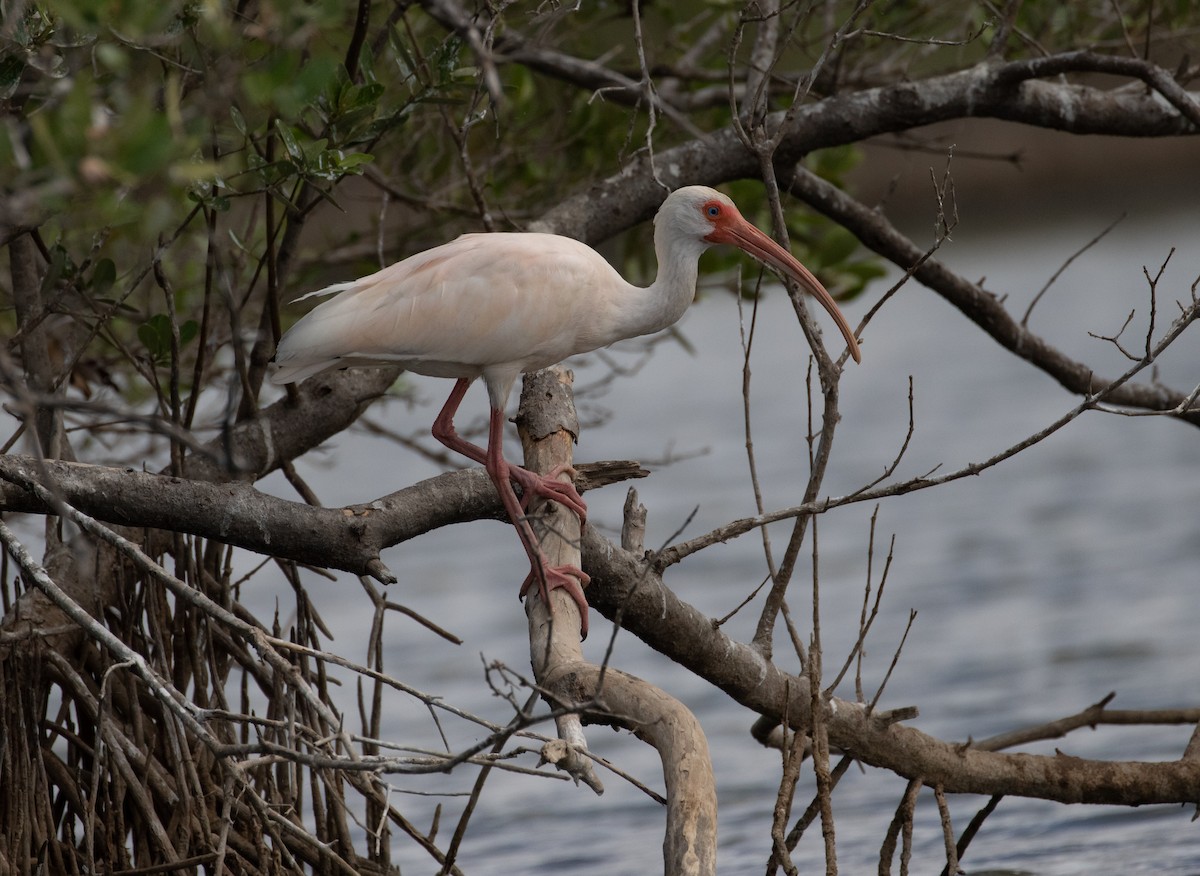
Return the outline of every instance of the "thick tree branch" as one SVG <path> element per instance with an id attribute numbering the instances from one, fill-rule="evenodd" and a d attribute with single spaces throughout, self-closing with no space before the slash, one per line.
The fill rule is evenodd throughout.
<path id="1" fill-rule="evenodd" d="M 661 761 L 667 795 L 667 813 L 664 846 L 664 873 L 682 876 L 708 876 L 716 873 L 717 793 L 706 736 L 694 715 L 678 700 L 638 677 L 586 661 L 581 650 L 577 612 L 571 598 L 558 589 L 551 593 L 552 613 L 533 592 L 525 600 L 529 622 L 531 659 L 538 685 L 555 707 L 573 709 L 559 719 L 560 736 L 568 746 L 558 763 L 594 786 L 588 761 L 581 757 L 585 743 L 579 721 L 625 727 L 656 749 Z M 528 468 L 543 473 L 571 463 L 573 433 L 562 425 L 571 422 L 578 431 L 573 405 L 560 369 L 551 369 L 526 377 L 518 423 Z M 554 507 L 550 523 L 539 537 L 551 564 L 581 566 L 578 520 L 563 508 Z M 532 420 L 549 409 L 553 413 L 547 427 L 533 428 Z"/>
<path id="2" fill-rule="evenodd" d="M 190 456 L 185 460 L 184 474 L 188 479 L 219 482 L 231 480 L 255 481 L 342 431 L 350 425 L 394 383 L 400 372 L 396 367 L 332 372 L 306 381 L 299 389 L 295 399 L 284 397 L 247 420 L 237 424 L 207 445 L 209 453 L 203 456 Z"/>
<path id="3" fill-rule="evenodd" d="M 205 446 L 206 452 L 186 457 L 183 469 L 186 480 L 110 467 L 6 456 L 0 458 L 0 510 L 54 513 L 21 484 L 32 481 L 48 487 L 61 500 L 107 523 L 152 527 L 161 534 L 166 523 L 178 522 L 175 532 L 211 531 L 218 541 L 233 527 L 246 531 L 248 540 L 257 539 L 260 546 L 250 548 L 270 555 L 271 531 L 250 520 L 229 516 L 231 494 L 221 497 L 222 488 L 199 482 L 254 481 L 349 426 L 395 379 L 395 369 L 374 369 L 307 381 L 294 397 L 284 399 L 227 430 Z M 56 634 L 47 644 L 61 650 L 83 634 L 37 590 L 29 589 L 0 623 L 2 629 L 31 627 Z M 101 574 L 95 579 L 61 581 L 72 598 L 98 610 L 116 601 L 121 575 Z M 371 553 L 360 547 L 355 566 L 366 574 L 386 572 L 371 564 Z M 256 508 L 253 488 L 243 484 L 224 488 L 243 497 L 245 508 Z M 116 491 L 108 499 L 103 494 L 104 483 Z M 194 513 L 202 507 L 212 512 L 207 516 Z M 181 518 L 172 522 L 170 512 Z M 343 521 L 349 528 L 355 521 Z"/>
<path id="4" fill-rule="evenodd" d="M 1194 132 L 1200 128 L 1200 100 L 1186 91 L 1166 70 L 1151 62 L 1141 58 L 1102 54 L 1085 50 L 1007 63 L 997 81 L 997 85 L 1004 86 L 1012 83 L 1071 73 L 1104 73 L 1142 81 L 1178 111 L 1181 117 L 1189 121 Z"/>
<path id="5" fill-rule="evenodd" d="M 51 513 L 23 484 L 43 483 L 64 502 L 106 523 L 188 533 L 297 563 L 372 575 L 381 549 L 443 526 L 465 520 L 504 516 L 483 469 L 466 470 L 437 476 L 365 504 L 340 508 L 322 508 L 274 497 L 242 482 L 210 483 L 112 467 L 53 461 L 42 463 L 27 457 L 0 456 L 0 507 L 5 512 Z"/>
<path id="6" fill-rule="evenodd" d="M 1092 86 L 1039 81 L 1031 77 L 1052 73 L 1054 59 L 1075 73 L 1108 72 L 1110 57 L 1083 51 L 1045 58 L 1040 66 L 1024 61 L 981 64 L 959 72 L 837 95 L 791 111 L 795 121 L 775 156 L 779 165 L 789 167 L 808 152 L 960 118 L 997 118 L 1070 133 L 1146 137 L 1198 135 L 1200 126 L 1179 111 L 1165 98 L 1139 90 L 1109 90 Z M 594 244 L 650 217 L 664 198 L 644 158 L 627 163 L 621 170 L 546 212 L 530 229 L 568 234 Z M 733 126 L 657 153 L 656 164 L 663 181 L 673 187 L 686 184 L 715 184 L 758 174 L 757 157 L 741 143 Z M 1139 81 L 1169 79 L 1169 74 L 1147 61 L 1126 67 L 1126 76 L 1136 71 Z M 769 114 L 765 124 L 775 129 L 785 121 L 784 112 Z M 1174 99 L 1195 102 L 1194 96 L 1180 90 Z"/>
<path id="7" fill-rule="evenodd" d="M 30 233 L 14 237 L 9 244 L 9 257 L 13 304 L 20 324 L 37 326 L 20 338 L 20 349 L 26 384 L 32 392 L 28 395 L 51 395 L 56 384 L 57 371 L 50 357 L 51 333 L 43 317 L 45 313 L 41 290 L 41 276 L 38 253 Z M 35 405 L 33 410 L 25 411 L 27 428 L 31 427 L 31 434 L 43 454 L 54 457 L 69 450 L 63 440 L 61 413 L 50 406 Z"/>
<path id="8" fill-rule="evenodd" d="M 912 276 L 943 297 L 1006 349 L 1045 372 L 1071 392 L 1083 395 L 1092 394 L 1111 384 L 1112 379 L 1099 376 L 1089 367 L 1066 356 L 1038 335 L 1030 331 L 1007 311 L 999 299 L 932 258 L 891 225 L 885 217 L 803 168 L 798 168 L 791 179 L 790 190 L 813 208 L 847 228 L 866 246 L 902 268 L 916 267 Z M 1139 383 L 1127 382 L 1107 394 L 1107 403 L 1163 412 L 1178 409 L 1187 397 L 1187 393 L 1173 390 L 1158 383 Z M 1195 425 L 1200 425 L 1200 410 L 1172 415 Z"/>
<path id="9" fill-rule="evenodd" d="M 1060 755 L 999 754 L 939 740 L 917 730 L 889 722 L 886 716 L 869 713 L 864 705 L 831 698 L 826 717 L 830 744 L 870 765 L 891 770 L 901 776 L 920 779 L 954 793 L 1011 794 L 1059 801 L 1142 805 L 1155 802 L 1192 802 L 1200 800 L 1200 762 L 1183 760 L 1165 763 L 1097 761 Z M 592 576 L 588 600 L 609 618 L 620 614 L 623 626 L 666 656 L 713 682 L 738 702 L 774 720 L 803 730 L 810 722 L 808 680 L 787 674 L 761 657 L 755 649 L 729 638 L 694 608 L 679 599 L 645 561 L 639 561 L 590 530 L 583 537 L 583 561 Z M 1194 716 L 1189 709 L 1179 712 L 1180 721 L 1187 724 Z"/>

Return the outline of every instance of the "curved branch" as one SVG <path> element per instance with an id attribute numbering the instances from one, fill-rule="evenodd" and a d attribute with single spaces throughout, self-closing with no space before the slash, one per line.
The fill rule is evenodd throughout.
<path id="1" fill-rule="evenodd" d="M 112 467 L 8 456 L 0 458 L 0 512 L 53 513 L 23 485 L 40 482 L 67 504 L 108 524 L 166 530 L 199 536 L 297 563 L 375 576 L 380 550 L 437 528 L 465 520 L 504 516 L 487 476 L 481 469 L 448 473 L 421 482 L 369 503 L 339 508 L 321 508 L 272 496 L 242 482 L 214 484 Z"/>
<path id="2" fill-rule="evenodd" d="M 1058 801 L 1142 805 L 1150 803 L 1191 803 L 1200 799 L 1200 760 L 1182 760 L 1162 763 L 1097 761 L 1056 754 L 1051 756 L 989 752 L 937 739 L 915 729 L 891 722 L 888 716 L 870 713 L 865 705 L 830 698 L 826 718 L 830 744 L 870 765 L 943 787 L 946 792 L 1017 795 Z M 637 560 L 589 529 L 583 536 L 583 558 L 592 580 L 588 590 L 589 601 L 610 619 L 620 612 L 623 626 L 655 649 L 715 684 L 741 704 L 776 721 L 801 729 L 811 724 L 807 679 L 785 673 L 750 647 L 728 637 L 695 609 L 678 598 L 646 562 Z M 1193 716 L 1187 711 L 1179 713 L 1184 722 Z"/>
<path id="3" fill-rule="evenodd" d="M 395 382 L 400 372 L 398 368 L 353 369 L 325 374 L 307 381 L 299 387 L 294 397 L 285 397 L 237 424 L 207 444 L 208 454 L 187 457 L 183 468 L 184 476 L 193 480 L 223 482 L 232 480 L 255 481 L 339 433 L 350 425 Z"/>
<path id="4" fill-rule="evenodd" d="M 584 660 L 574 602 L 561 590 L 551 591 L 552 611 L 536 596 L 536 588 L 526 600 L 532 665 L 539 687 L 555 707 L 572 709 L 559 720 L 560 736 L 570 745 L 559 763 L 596 789 L 589 764 L 578 747 L 586 745 L 578 721 L 622 726 L 655 748 L 661 760 L 667 795 L 667 813 L 664 849 L 665 873 L 683 876 L 709 876 L 716 873 L 717 794 L 707 740 L 699 721 L 680 701 L 641 678 Z M 551 369 L 526 377 L 517 420 L 528 468 L 543 473 L 572 462 L 573 434 L 562 423 L 578 424 L 563 369 Z M 580 567 L 579 522 L 570 512 L 555 506 L 551 522 L 538 537 L 551 563 Z M 544 417 L 550 411 L 554 412 L 545 426 L 536 429 L 531 422 L 534 416 Z"/>
<path id="5" fill-rule="evenodd" d="M 1200 135 L 1192 108 L 1180 113 L 1174 102 L 1190 108 L 1196 99 L 1178 87 L 1171 88 L 1169 73 L 1150 63 L 1084 52 L 1072 52 L 1031 61 L 980 64 L 963 71 L 833 96 L 804 107 L 768 115 L 766 125 L 772 131 L 787 121 L 791 126 L 776 155 L 778 166 L 789 167 L 808 152 L 959 118 L 996 118 L 1077 134 L 1148 137 Z M 563 200 L 531 225 L 531 229 L 568 234 L 588 242 L 598 242 L 650 217 L 664 197 L 644 156 L 583 192 Z M 731 126 L 656 154 L 656 167 L 663 182 L 672 187 L 687 184 L 716 184 L 758 174 L 757 156 L 744 146 Z M 1067 72 L 1113 72 L 1160 84 L 1170 98 L 1129 90 L 1108 90 L 1090 86 L 1039 81 L 1032 77 Z"/>
<path id="6" fill-rule="evenodd" d="M 1104 73 L 1140 80 L 1156 92 L 1190 122 L 1192 127 L 1200 130 L 1200 102 L 1183 88 L 1166 70 L 1143 58 L 1100 54 L 1092 51 L 1083 50 L 1021 61 L 1010 62 L 1004 66 L 1003 73 L 996 79 L 999 85 L 1075 72 Z"/>
<path id="7" fill-rule="evenodd" d="M 799 166 L 791 180 L 790 190 L 813 208 L 851 231 L 865 246 L 903 268 L 917 265 L 912 275 L 920 282 L 943 297 L 1006 349 L 1047 373 L 1072 393 L 1086 395 L 1096 393 L 1114 381 L 1099 376 L 1089 367 L 1068 357 L 1010 315 L 999 299 L 932 258 L 890 224 L 885 217 Z M 1128 382 L 1112 390 L 1105 398 L 1108 403 L 1164 412 L 1180 409 L 1188 394 L 1172 390 L 1157 383 Z M 1200 410 L 1172 414 L 1182 420 L 1200 426 Z"/>

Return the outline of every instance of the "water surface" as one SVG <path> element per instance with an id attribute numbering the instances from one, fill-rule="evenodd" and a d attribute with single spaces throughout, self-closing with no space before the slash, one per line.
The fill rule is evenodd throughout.
<path id="1" fill-rule="evenodd" d="M 886 501 L 879 506 L 877 564 L 894 533 L 895 557 L 880 619 L 868 644 L 863 683 L 870 692 L 881 682 L 912 608 L 919 614 L 881 705 L 920 707 L 914 726 L 947 740 L 977 738 L 1074 713 L 1115 690 L 1114 708 L 1163 708 L 1196 705 L 1200 617 L 1200 432 L 1177 422 L 1091 413 L 998 469 L 951 485 Z M 896 477 L 946 471 L 989 457 L 1052 421 L 1077 403 L 1051 380 L 1007 354 L 934 294 L 914 284 L 883 309 L 864 335 L 863 365 L 848 365 L 827 493 L 843 494 L 876 477 L 893 460 L 908 427 L 908 377 L 915 383 L 915 435 Z M 585 430 L 576 459 L 670 459 L 636 487 L 650 512 L 647 544 L 659 546 L 686 524 L 684 539 L 755 510 L 747 479 L 737 304 L 729 296 L 710 293 L 685 318 L 678 329 L 690 346 L 664 342 L 641 372 L 579 402 L 585 419 L 607 419 Z M 496 660 L 528 676 L 526 624 L 515 594 L 527 568 L 515 536 L 501 524 L 483 522 L 439 531 L 388 551 L 383 559 L 401 580 L 390 595 L 465 638 L 456 648 L 397 616 L 389 620 L 387 669 L 408 682 L 499 723 L 512 709 L 485 684 L 483 666 Z M 569 783 L 496 774 L 489 779 L 459 859 L 467 873 L 648 873 L 660 869 L 663 815 L 659 807 L 612 775 L 603 798 Z M 1188 809 L 1083 807 L 1006 798 L 970 848 L 966 870 L 1039 873 L 1200 873 L 1200 839 Z M 1144 333 L 1148 299 L 1142 265 L 1157 269 L 1172 244 L 1180 247 L 1159 285 L 1160 319 L 1170 318 L 1200 271 L 1196 240 L 1167 240 L 1161 229 L 1197 228 L 1180 217 L 1134 216 L 1074 264 L 1033 312 L 1031 328 L 1111 376 L 1127 367 L 1117 350 L 1087 333 L 1113 334 L 1135 308 L 1128 338 L 1134 348 Z M 669 690 L 697 713 L 710 740 L 720 797 L 720 866 L 727 873 L 763 871 L 779 770 L 777 754 L 760 748 L 747 734 L 754 715 L 624 633 L 616 650 L 615 664 Z M 752 427 L 767 508 L 797 504 L 807 475 L 806 347 L 782 295 L 762 303 L 752 359 Z M 1019 313 L 1065 257 L 1108 223 L 1084 216 L 1074 225 L 959 236 L 940 256 L 1003 295 Z M 827 667 L 839 665 L 855 637 L 867 566 L 869 505 L 831 512 L 819 521 L 822 629 Z M 353 433 L 299 464 L 326 504 L 360 502 L 435 473 L 434 467 L 375 438 Z M 905 782 L 880 771 L 852 769 L 835 796 L 841 872 L 874 872 L 880 843 Z M 681 596 L 713 616 L 728 613 L 765 575 L 762 538 L 753 533 L 690 559 L 666 579 Z M 1189 727 L 1086 730 L 1028 750 L 1110 759 L 1174 759 L 1184 750 Z M 371 607 L 352 577 L 309 584 L 342 653 L 362 660 Z M 442 804 L 442 841 L 448 838 L 465 798 L 413 796 L 405 792 L 469 791 L 476 773 L 459 769 L 451 777 L 391 779 L 408 818 L 425 827 Z M 442 739 L 424 706 L 389 691 L 385 738 L 437 749 Z M 654 753 L 628 735 L 594 727 L 590 745 L 652 786 L 662 786 Z M 420 378 L 419 395 L 430 403 L 409 411 L 399 402 L 373 414 L 400 431 L 425 431 L 450 384 Z M 1200 379 L 1200 336 L 1194 328 L 1161 362 L 1160 380 L 1186 392 Z M 941 834 L 931 794 L 918 807 L 916 860 L 922 873 L 941 868 Z M 614 530 L 619 524 L 623 487 L 588 494 L 593 523 Z M 810 562 L 803 561 L 792 592 L 793 612 L 808 634 Z M 434 873 L 437 867 L 415 847 L 398 840 L 394 853 L 405 874 Z M 820 832 L 812 832 L 795 855 L 803 870 L 822 867 Z M 596 614 L 584 653 L 599 660 L 611 628 Z M 441 726 L 453 748 L 479 738 L 473 726 L 448 719 Z M 960 831 L 984 799 L 955 797 L 951 806 Z M 573 364 L 582 388 L 605 371 L 593 356 Z M 760 602 L 726 627 L 738 639 L 750 635 Z M 485 411 L 484 392 L 475 387 L 463 407 L 464 423 Z M 774 556 L 781 556 L 790 526 L 771 528 Z M 781 639 L 776 659 L 789 670 L 797 665 Z M 867 300 L 846 307 L 852 325 L 866 312 Z M 813 782 L 806 771 L 798 805 L 806 805 Z M 627 349 L 613 355 L 628 365 L 639 355 Z"/>

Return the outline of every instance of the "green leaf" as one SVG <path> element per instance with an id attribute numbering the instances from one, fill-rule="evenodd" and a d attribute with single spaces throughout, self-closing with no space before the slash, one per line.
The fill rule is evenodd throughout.
<path id="1" fill-rule="evenodd" d="M 293 130 L 276 118 L 275 123 L 276 131 L 284 145 L 285 148 L 291 158 L 299 167 L 303 167 L 305 163 L 305 154 L 298 141 Z"/>
<path id="2" fill-rule="evenodd" d="M 26 65 L 23 57 L 14 52 L 0 57 L 0 99 L 6 99 L 12 96 L 19 84 Z"/>
<path id="3" fill-rule="evenodd" d="M 371 153 L 356 152 L 339 156 L 337 164 L 338 169 L 344 173 L 359 174 L 363 173 L 363 166 L 374 161 L 374 157 Z"/>
<path id="4" fill-rule="evenodd" d="M 181 347 L 185 346 L 193 340 L 198 333 L 199 325 L 196 320 L 188 320 L 179 326 L 180 343 Z"/>
<path id="5" fill-rule="evenodd" d="M 822 266 L 837 266 L 849 258 L 859 246 L 857 238 L 850 232 L 841 226 L 834 226 L 821 239 L 819 245 L 814 250 L 815 261 Z"/>
<path id="6" fill-rule="evenodd" d="M 383 84 L 376 82 L 362 85 L 351 90 L 349 107 L 356 108 L 370 106 L 374 106 L 385 91 Z"/>
<path id="7" fill-rule="evenodd" d="M 116 278 L 116 270 L 114 262 L 107 257 L 99 260 L 93 270 L 91 282 L 93 293 L 98 296 L 106 295 L 113 285 Z"/>
<path id="8" fill-rule="evenodd" d="M 145 348 L 150 359 L 157 364 L 169 357 L 171 350 L 172 332 L 170 319 L 164 314 L 155 314 L 137 328 L 137 336 Z M 179 325 L 179 343 L 181 348 L 193 341 L 199 333 L 199 326 L 196 320 L 188 320 Z"/>
<path id="9" fill-rule="evenodd" d="M 148 322 L 138 326 L 137 333 L 139 339 L 152 358 L 156 360 L 161 353 L 161 341 L 156 330 L 152 324 Z"/>

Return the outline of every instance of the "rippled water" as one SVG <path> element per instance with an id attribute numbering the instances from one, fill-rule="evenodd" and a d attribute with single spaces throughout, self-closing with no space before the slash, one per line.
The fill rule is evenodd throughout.
<path id="1" fill-rule="evenodd" d="M 879 539 L 897 538 L 882 616 L 868 645 L 864 685 L 872 691 L 887 668 L 911 608 L 919 613 L 882 705 L 920 707 L 915 726 L 945 739 L 977 738 L 1076 712 L 1115 690 L 1118 708 L 1166 708 L 1197 704 L 1200 613 L 1200 432 L 1178 423 L 1092 413 L 1000 468 L 946 487 L 886 501 L 879 509 Z M 898 477 L 947 470 L 990 456 L 1055 419 L 1075 404 L 1055 383 L 1004 353 L 932 293 L 913 285 L 886 306 L 866 332 L 862 366 L 849 365 L 842 389 L 842 422 L 826 488 L 837 495 L 877 476 L 900 448 L 907 426 L 909 374 L 915 381 L 915 435 Z M 576 459 L 682 457 L 636 485 L 651 514 L 647 544 L 660 545 L 697 509 L 683 536 L 693 536 L 754 508 L 746 480 L 737 309 L 730 297 L 714 293 L 691 310 L 679 329 L 692 348 L 664 343 L 641 373 L 581 402 L 582 414 L 610 413 L 606 426 L 586 429 Z M 500 723 L 512 712 L 484 683 L 483 662 L 499 661 L 528 676 L 526 625 L 514 592 L 527 569 L 515 536 L 497 523 L 478 523 L 437 532 L 390 550 L 383 559 L 402 579 L 390 596 L 457 632 L 466 644 L 454 648 L 404 619 L 389 619 L 387 669 L 408 682 Z M 611 775 L 603 798 L 564 782 L 496 774 L 491 777 L 466 836 L 459 861 L 468 873 L 648 873 L 661 869 L 662 810 Z M 1200 873 L 1200 835 L 1187 808 L 1085 808 L 1006 798 L 963 860 L 971 873 Z M 1200 271 L 1195 222 L 1132 218 L 1070 268 L 1035 311 L 1030 326 L 1062 348 L 1114 374 L 1126 367 L 1118 354 L 1086 333 L 1112 334 L 1135 307 L 1134 331 L 1143 333 L 1147 299 L 1141 265 L 1156 269 L 1172 243 L 1180 247 L 1160 286 L 1159 310 L 1168 315 Z M 751 713 L 624 634 L 616 650 L 616 664 L 667 689 L 698 713 L 712 746 L 720 797 L 720 867 L 726 874 L 764 870 L 779 759 L 750 740 Z M 753 362 L 753 433 L 768 508 L 798 503 L 806 472 L 804 386 L 806 348 L 781 295 L 763 304 Z M 960 239 L 940 254 L 1022 309 L 1067 254 L 1108 222 L 1084 222 L 1045 234 L 1034 228 Z M 820 520 L 822 621 L 827 667 L 838 665 L 855 637 L 864 581 L 870 507 L 852 505 Z M 428 464 L 364 435 L 345 435 L 301 466 L 327 504 L 362 501 L 435 473 Z M 854 769 L 835 794 L 841 872 L 874 872 L 880 842 L 905 784 L 891 774 Z M 667 578 L 679 594 L 712 615 L 727 613 L 764 575 L 761 539 L 751 535 L 693 558 Z M 1086 730 L 1030 750 L 1115 759 L 1174 759 L 1184 750 L 1189 727 Z M 310 583 L 345 655 L 362 660 L 370 607 L 350 577 L 336 584 Z M 469 791 L 476 774 L 462 769 L 447 777 L 392 779 L 408 818 L 425 827 L 442 804 L 441 838 L 447 841 L 465 799 L 408 795 L 414 791 Z M 423 706 L 389 691 L 386 738 L 439 749 L 441 736 Z M 624 734 L 592 728 L 591 745 L 654 787 L 662 783 L 652 751 Z M 1200 336 L 1194 328 L 1161 362 L 1161 380 L 1185 392 L 1200 379 Z M 915 864 L 920 872 L 937 872 L 943 863 L 937 810 L 928 794 L 918 806 Z M 620 486 L 587 496 L 596 525 L 616 527 L 625 491 Z M 427 428 L 436 406 L 406 411 L 397 402 L 386 410 L 388 424 L 404 432 Z M 395 855 L 406 875 L 437 871 L 414 845 L 397 842 Z M 796 853 L 802 869 L 821 867 L 820 835 L 814 830 Z M 599 660 L 610 628 L 596 615 L 585 653 Z M 478 737 L 472 726 L 447 719 L 442 727 L 453 747 Z M 956 797 L 951 806 L 959 830 L 984 800 Z M 795 617 L 806 624 L 809 598 L 801 575 L 792 593 Z M 420 395 L 439 405 L 450 384 L 421 381 Z M 757 604 L 727 627 L 743 639 L 752 626 Z M 463 414 L 484 413 L 484 393 L 475 388 Z M 1162 228 L 1191 228 L 1190 240 L 1164 239 Z M 601 371 L 575 362 L 581 388 Z M 787 540 L 785 525 L 771 530 L 776 557 Z M 804 775 L 798 806 L 807 804 L 812 775 Z M 846 308 L 853 324 L 865 310 L 866 301 Z M 781 640 L 779 662 L 794 669 Z"/>

